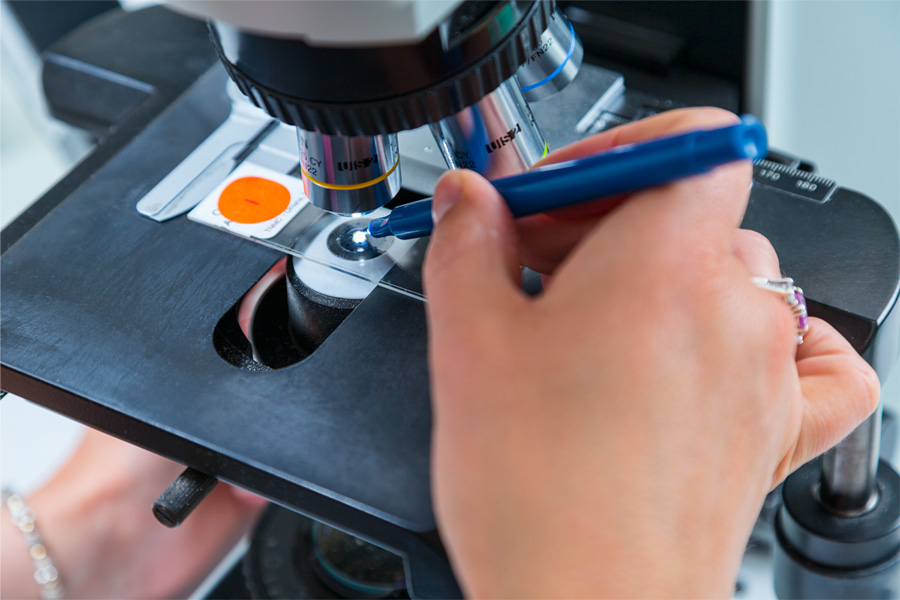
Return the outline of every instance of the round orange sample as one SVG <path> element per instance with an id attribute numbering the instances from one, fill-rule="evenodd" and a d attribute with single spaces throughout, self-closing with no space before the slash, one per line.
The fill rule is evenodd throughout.
<path id="1" fill-rule="evenodd" d="M 218 201 L 218 208 L 223 217 L 233 222 L 248 224 L 264 222 L 276 217 L 288 207 L 290 200 L 290 191 L 281 184 L 271 180 L 258 177 L 243 177 L 232 182 L 223 190 Z"/>

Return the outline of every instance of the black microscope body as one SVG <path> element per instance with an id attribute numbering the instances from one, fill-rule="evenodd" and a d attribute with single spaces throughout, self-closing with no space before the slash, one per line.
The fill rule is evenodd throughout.
<path id="1" fill-rule="evenodd" d="M 134 205 L 216 129 L 232 108 L 224 90 L 229 74 L 241 79 L 237 62 L 219 62 L 223 41 L 204 24 L 157 6 L 128 14 L 114 7 L 59 38 L 43 53 L 43 85 L 53 115 L 94 135 L 97 146 L 65 178 L 2 231 L 2 389 L 186 465 L 197 500 L 219 479 L 264 495 L 282 508 L 267 514 L 244 563 L 245 589 L 257 597 L 383 596 L 454 597 L 461 595 L 436 530 L 429 485 L 430 415 L 424 307 L 421 300 L 378 287 L 353 306 L 343 308 L 314 347 L 301 352 L 273 333 L 272 362 L 291 355 L 275 368 L 257 363 L 241 343 L 234 319 L 240 298 L 283 256 L 279 252 L 179 217 L 160 223 L 139 215 Z M 716 105 L 739 113 L 748 107 L 751 3 L 612 2 L 560 2 L 584 45 L 584 65 L 573 83 L 553 97 L 532 103 L 533 114 L 551 149 L 588 134 L 576 128 L 610 85 L 610 73 L 624 75 L 624 88 L 593 116 L 593 132 L 679 106 Z M 811 314 L 831 322 L 885 378 L 900 355 L 900 317 L 895 307 L 900 286 L 900 243 L 895 225 L 877 202 L 816 174 L 813 164 L 774 152 L 754 167 L 754 186 L 743 227 L 765 233 L 781 256 L 782 269 L 804 287 Z M 900 592 L 900 495 L 897 472 L 880 456 L 881 408 L 845 444 L 796 472 L 770 499 L 759 523 L 776 547 L 775 588 L 780 597 L 896 598 Z M 330 581 L 315 559 L 286 566 L 265 553 L 265 544 L 286 556 L 309 555 L 326 533 L 333 543 L 341 530 L 374 544 L 369 561 L 403 573 L 403 586 L 359 590 Z M 419 111 L 414 97 L 380 111 L 344 110 L 329 116 L 327 134 L 376 135 L 420 126 L 447 114 Z M 298 108 L 269 85 L 253 101 L 289 123 L 314 129 L 318 98 Z M 494 79 L 506 79 L 519 65 L 512 50 L 494 75 L 477 74 L 475 60 L 458 79 L 461 102 L 474 103 Z M 268 332 L 286 328 L 291 306 L 284 296 L 281 286 L 256 326 Z M 411 181 L 394 202 L 426 194 L 434 178 L 403 176 Z M 175 495 L 159 510 L 175 523 L 190 511 Z M 894 446 L 896 422 L 885 413 L 882 457 Z M 518 2 L 522 14 L 552 14 L 554 3 Z M 378 554 L 377 546 L 403 557 L 400 567 Z M 252 95 L 252 76 L 238 85 Z M 350 93 L 343 104 L 366 104 Z"/>

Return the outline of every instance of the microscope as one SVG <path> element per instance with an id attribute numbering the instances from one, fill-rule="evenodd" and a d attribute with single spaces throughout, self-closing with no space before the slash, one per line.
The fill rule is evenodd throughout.
<path id="1" fill-rule="evenodd" d="M 493 179 L 523 172 L 548 152 L 586 136 L 675 107 L 712 104 L 740 112 L 752 104 L 746 72 L 753 8 L 749 3 L 557 2 L 552 0 L 307 2 L 219 2 L 176 0 L 169 6 L 97 16 L 59 40 L 44 55 L 44 89 L 53 114 L 92 132 L 102 143 L 68 177 L 3 232 L 2 388 L 188 466 L 152 508 L 161 522 L 177 527 L 220 479 L 254 491 L 278 504 L 264 515 L 243 558 L 209 597 L 309 598 L 332 597 L 460 597 L 460 592 L 436 529 L 429 488 L 430 416 L 421 263 L 427 241 L 375 240 L 364 234 L 369 219 L 429 194 L 445 169 L 469 168 Z M 900 477 L 884 457 L 894 450 L 897 423 L 880 409 L 842 443 L 789 477 L 767 500 L 747 552 L 763 554 L 779 598 L 852 598 L 900 596 Z M 775 151 L 754 165 L 754 182 L 744 226 L 770 238 L 786 271 L 803 284 L 811 313 L 832 323 L 884 378 L 900 356 L 900 239 L 891 218 L 876 202 L 816 173 L 813 163 Z M 273 213 L 259 207 L 225 208 L 220 199 L 255 177 L 285 197 Z M 526 271 L 523 286 L 538 294 L 540 278 Z M 262 201 L 253 186 L 238 189 L 251 205 Z"/>

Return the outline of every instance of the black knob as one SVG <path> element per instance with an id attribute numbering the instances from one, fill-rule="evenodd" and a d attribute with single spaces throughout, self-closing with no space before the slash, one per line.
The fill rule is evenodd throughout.
<path id="1" fill-rule="evenodd" d="M 200 503 L 215 487 L 218 482 L 216 478 L 189 467 L 166 489 L 154 503 L 152 509 L 154 515 L 159 522 L 167 527 L 174 528 L 180 525 Z"/>

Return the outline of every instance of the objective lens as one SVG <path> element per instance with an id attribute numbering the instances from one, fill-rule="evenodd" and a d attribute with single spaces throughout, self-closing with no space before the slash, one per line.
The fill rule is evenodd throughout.
<path id="1" fill-rule="evenodd" d="M 526 99 L 531 102 L 538 101 L 551 96 L 565 87 L 576 77 L 583 59 L 583 47 L 571 24 L 562 12 L 557 8 L 552 16 L 549 26 L 542 35 L 539 46 L 534 50 L 526 63 L 519 68 L 516 76 Z"/>
<path id="2" fill-rule="evenodd" d="M 515 175 L 528 169 L 546 153 L 545 143 L 516 80 L 512 78 L 475 104 L 451 116 L 429 126 L 448 165 L 452 168 L 464 168 L 474 170 L 489 179 Z"/>
<path id="3" fill-rule="evenodd" d="M 383 206 L 399 191 L 401 183 L 397 134 L 370 136 L 332 136 L 298 129 L 302 175 L 306 195 L 315 206 L 339 215 L 365 214 Z"/>

